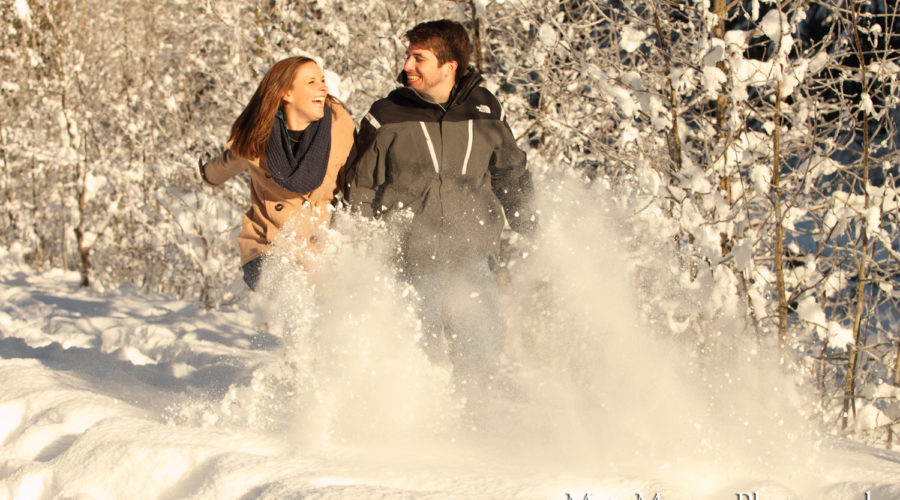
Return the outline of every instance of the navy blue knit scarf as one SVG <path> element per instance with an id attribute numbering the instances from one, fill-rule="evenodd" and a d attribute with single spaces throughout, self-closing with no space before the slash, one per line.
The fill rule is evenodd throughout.
<path id="1" fill-rule="evenodd" d="M 284 188 L 297 193 L 308 193 L 319 187 L 323 182 L 327 169 L 330 154 L 332 113 L 330 107 L 325 105 L 323 118 L 310 124 L 302 134 L 299 142 L 293 151 L 281 111 L 276 115 L 266 149 L 267 168 L 275 181 Z"/>

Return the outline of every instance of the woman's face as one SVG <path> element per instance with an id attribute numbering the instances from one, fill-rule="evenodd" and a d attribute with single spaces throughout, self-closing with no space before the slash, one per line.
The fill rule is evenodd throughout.
<path id="1" fill-rule="evenodd" d="M 292 130 L 303 130 L 311 123 L 320 119 L 324 116 L 325 99 L 328 93 L 328 89 L 325 83 L 323 72 L 315 62 L 307 62 L 299 67 L 296 71 L 292 85 L 283 97 L 283 103 L 287 127 Z"/>

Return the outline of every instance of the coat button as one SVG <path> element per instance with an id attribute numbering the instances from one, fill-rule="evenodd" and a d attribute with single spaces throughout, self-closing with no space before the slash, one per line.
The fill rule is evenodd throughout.
<path id="1" fill-rule="evenodd" d="M 282 211 L 283 208 L 283 204 L 279 203 L 277 203 L 274 207 L 276 211 Z"/>
<path id="2" fill-rule="evenodd" d="M 265 178 L 269 179 L 272 178 L 270 174 L 268 173 L 269 172 L 265 173 Z"/>

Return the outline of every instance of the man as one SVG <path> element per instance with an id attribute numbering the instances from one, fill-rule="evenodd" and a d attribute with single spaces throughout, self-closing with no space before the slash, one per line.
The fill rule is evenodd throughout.
<path id="1" fill-rule="evenodd" d="M 442 357 L 445 343 L 459 389 L 471 395 L 467 388 L 491 386 L 501 349 L 501 328 L 497 287 L 487 258 L 498 251 L 505 215 L 512 229 L 527 233 L 535 224 L 530 209 L 532 190 L 531 176 L 525 167 L 525 154 L 517 146 L 498 100 L 481 85 L 482 76 L 468 64 L 471 47 L 466 30 L 457 22 L 442 20 L 419 24 L 406 33 L 408 41 L 407 58 L 398 80 L 405 85 L 374 103 L 360 125 L 347 176 L 347 199 L 353 208 L 368 216 L 396 221 L 402 232 L 402 269 L 421 299 L 419 314 L 423 324 L 422 345 L 433 360 Z M 412 221 L 392 215 L 412 212 Z"/>

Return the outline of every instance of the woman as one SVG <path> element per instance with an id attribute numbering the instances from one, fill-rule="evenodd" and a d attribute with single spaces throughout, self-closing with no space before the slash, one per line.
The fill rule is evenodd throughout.
<path id="1" fill-rule="evenodd" d="M 241 232 L 238 237 L 244 280 L 254 290 L 259 279 L 262 262 L 283 225 L 290 219 L 300 239 L 308 241 L 317 227 L 330 223 L 329 205 L 333 203 L 353 141 L 355 126 L 350 116 L 338 100 L 329 94 L 322 71 L 313 60 L 305 57 L 292 57 L 278 62 L 268 71 L 248 104 L 232 126 L 228 147 L 220 156 L 206 163 L 200 160 L 200 174 L 209 185 L 219 185 L 246 169 L 251 170 L 250 190 L 251 206 L 245 215 Z"/>

